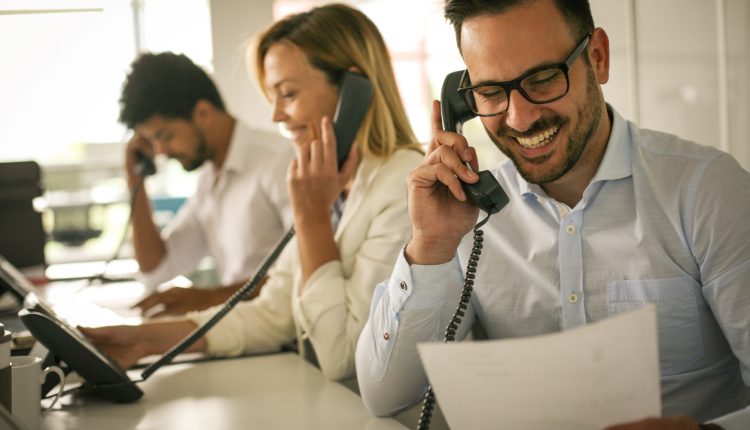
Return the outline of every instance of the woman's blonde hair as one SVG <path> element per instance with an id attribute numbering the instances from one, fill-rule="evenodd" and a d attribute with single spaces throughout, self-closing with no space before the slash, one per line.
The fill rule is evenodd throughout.
<path id="1" fill-rule="evenodd" d="M 409 123 L 398 91 L 389 55 L 382 37 L 373 22 L 361 12 L 343 4 L 331 4 L 314 8 L 307 12 L 290 15 L 275 23 L 257 37 L 255 44 L 255 71 L 259 85 L 266 96 L 264 61 L 270 47 L 279 42 L 288 42 L 301 49 L 313 66 L 325 73 L 330 83 L 337 85 L 344 72 L 353 67 L 368 77 L 374 88 L 373 102 L 356 136 L 364 156 L 388 157 L 398 148 L 408 147 L 421 150 Z"/>

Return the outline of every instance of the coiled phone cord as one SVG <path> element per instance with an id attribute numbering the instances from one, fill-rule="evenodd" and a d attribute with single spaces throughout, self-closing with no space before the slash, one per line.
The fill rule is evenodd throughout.
<path id="1" fill-rule="evenodd" d="M 477 269 L 483 246 L 483 231 L 479 229 L 486 224 L 491 215 L 487 213 L 487 216 L 474 227 L 474 240 L 472 250 L 468 261 L 462 293 L 457 308 L 445 330 L 444 337 L 444 342 L 451 342 L 455 341 L 456 332 L 461 323 L 464 316 L 473 292 L 473 287 Z M 435 404 L 435 397 L 431 387 L 429 386 L 425 394 L 418 424 L 417 425 L 417 430 L 428 430 L 430 425 Z"/>

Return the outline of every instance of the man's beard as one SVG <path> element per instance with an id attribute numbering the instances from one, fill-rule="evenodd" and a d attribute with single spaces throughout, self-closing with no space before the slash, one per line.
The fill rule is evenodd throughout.
<path id="1" fill-rule="evenodd" d="M 208 160 L 213 156 L 213 152 L 204 136 L 201 131 L 196 129 L 196 133 L 198 140 L 198 144 L 196 149 L 196 153 L 195 157 L 191 160 L 187 161 L 183 166 L 186 171 L 192 171 L 202 166 L 204 162 Z"/>
<path id="2" fill-rule="evenodd" d="M 597 90 L 597 83 L 593 71 L 589 67 L 587 75 L 587 101 L 582 108 L 577 109 L 579 121 L 575 129 L 571 131 L 569 139 L 563 150 L 564 154 L 561 162 L 544 171 L 536 172 L 525 168 L 521 161 L 537 165 L 545 164 L 554 153 L 550 153 L 531 159 L 523 158 L 500 142 L 500 135 L 506 139 L 515 141 L 516 137 L 531 136 L 555 126 L 563 128 L 570 120 L 558 115 L 550 117 L 541 118 L 526 131 L 522 133 L 507 127 L 504 122 L 495 134 L 487 130 L 488 135 L 495 145 L 512 161 L 520 175 L 529 183 L 538 184 L 543 184 L 555 181 L 563 176 L 574 167 L 581 157 L 589 141 L 599 126 L 603 100 Z"/>

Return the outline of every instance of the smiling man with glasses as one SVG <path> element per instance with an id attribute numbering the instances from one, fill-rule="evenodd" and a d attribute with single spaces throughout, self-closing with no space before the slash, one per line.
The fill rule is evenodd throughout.
<path id="1" fill-rule="evenodd" d="M 484 225 L 484 246 L 474 278 L 474 292 L 456 337 L 461 340 L 476 321 L 492 339 L 539 335 L 579 327 L 651 303 L 656 303 L 663 415 L 609 428 L 619 430 L 724 428 L 729 430 L 750 429 L 750 287 L 750 175 L 728 154 L 667 134 L 643 129 L 624 119 L 604 100 L 601 86 L 609 80 L 609 41 L 604 29 L 595 28 L 587 0 L 447 0 L 444 13 L 455 29 L 458 45 L 467 67 L 458 92 L 482 123 L 492 141 L 510 159 L 492 171 L 511 202 Z M 475 183 L 478 176 L 465 166 L 466 161 L 477 170 L 476 152 L 460 134 L 442 131 L 439 104 L 434 104 L 434 137 L 423 163 L 409 175 L 409 207 L 413 236 L 397 260 L 391 279 L 376 288 L 370 317 L 357 346 L 357 373 L 363 400 L 375 415 L 390 415 L 419 401 L 428 386 L 416 350 L 416 343 L 439 341 L 455 309 L 464 279 L 461 271 L 472 252 L 472 236 L 467 234 L 478 220 L 478 209 L 468 204 L 458 180 Z"/>
<path id="2" fill-rule="evenodd" d="M 571 65 L 586 48 L 592 34 L 587 34 L 570 54 L 564 62 L 548 66 L 544 65 L 525 72 L 518 78 L 505 82 L 482 82 L 473 86 L 469 77 L 468 71 L 464 71 L 461 81 L 461 86 L 458 90 L 473 113 L 479 116 L 493 116 L 502 114 L 507 110 L 511 91 L 516 90 L 528 101 L 535 104 L 543 104 L 552 102 L 565 96 L 570 88 L 568 73 Z"/>

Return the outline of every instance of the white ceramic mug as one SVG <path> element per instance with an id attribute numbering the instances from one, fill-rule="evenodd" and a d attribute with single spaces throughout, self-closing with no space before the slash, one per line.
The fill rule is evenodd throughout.
<path id="1" fill-rule="evenodd" d="M 40 426 L 41 406 L 41 386 L 50 373 L 55 373 L 59 379 L 61 389 L 64 385 L 65 374 L 58 366 L 50 366 L 42 370 L 41 365 L 41 358 L 34 356 L 15 356 L 11 357 L 12 383 L 12 414 L 30 430 L 38 430 Z M 59 389 L 52 403 L 47 408 L 51 408 L 59 398 L 63 390 Z"/>

